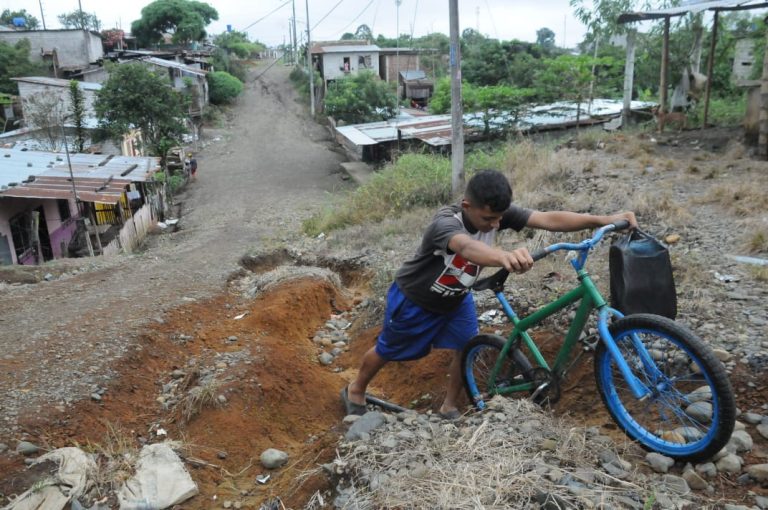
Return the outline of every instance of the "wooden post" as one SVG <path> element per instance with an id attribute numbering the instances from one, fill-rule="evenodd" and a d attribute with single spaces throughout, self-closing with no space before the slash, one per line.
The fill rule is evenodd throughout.
<path id="1" fill-rule="evenodd" d="M 461 58 L 459 35 L 459 29 L 458 0 L 449 0 L 450 54 L 451 98 L 451 107 L 452 143 L 451 147 L 452 161 L 452 193 L 455 198 L 464 191 L 464 153 L 463 120 L 462 91 L 460 62 Z"/>
<path id="2" fill-rule="evenodd" d="M 708 115 L 711 92 L 711 88 L 716 45 L 718 32 L 719 11 L 715 11 L 713 21 L 712 38 L 710 43 L 710 47 L 707 66 L 707 80 L 705 90 L 705 101 L 702 125 L 702 129 L 706 127 L 708 119 Z"/>
<path id="3" fill-rule="evenodd" d="M 663 114 L 667 111 L 668 77 L 669 47 L 670 17 L 666 16 L 664 20 L 663 45 L 662 50 L 662 58 L 660 76 L 660 103 L 659 112 Z"/>
<path id="4" fill-rule="evenodd" d="M 40 213 L 36 210 L 31 212 L 30 221 L 30 231 L 32 239 L 32 243 L 34 247 L 36 260 L 38 265 L 42 264 L 44 261 L 39 233 L 40 219 Z"/>
<path id="5" fill-rule="evenodd" d="M 768 31 L 766 34 L 766 50 L 764 54 L 762 77 L 761 78 L 760 100 L 759 123 L 758 154 L 764 159 L 768 159 Z"/>
<path id="6" fill-rule="evenodd" d="M 630 29 L 627 34 L 627 51 L 626 55 L 623 97 L 623 115 L 622 124 L 626 127 L 629 123 L 631 112 L 631 104 L 633 88 L 633 81 L 635 58 L 635 46 L 637 29 Z"/>

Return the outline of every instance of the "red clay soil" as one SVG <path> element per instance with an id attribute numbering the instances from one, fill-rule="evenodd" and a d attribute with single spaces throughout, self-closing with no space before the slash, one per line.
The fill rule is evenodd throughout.
<path id="1" fill-rule="evenodd" d="M 182 508 L 197 509 L 217 507 L 225 500 L 240 501 L 244 508 L 257 508 L 270 497 L 280 497 L 287 508 L 302 508 L 316 490 L 330 488 L 323 474 L 306 477 L 298 474 L 333 459 L 344 413 L 337 395 L 345 383 L 354 377 L 362 353 L 375 343 L 378 327 L 354 332 L 350 350 L 336 362 L 346 369 L 339 373 L 317 362 L 318 350 L 311 338 L 331 315 L 350 305 L 329 282 L 306 279 L 290 282 L 249 301 L 228 293 L 206 302 L 192 303 L 168 314 L 164 323 L 150 326 L 135 347 L 116 369 L 120 375 L 99 402 L 85 401 L 66 409 L 52 409 L 47 420 L 23 423 L 31 440 L 48 448 L 89 444 L 104 448 L 110 431 L 138 449 L 142 440 L 157 441 L 152 431 L 160 426 L 167 430 L 169 438 L 184 441 L 188 467 L 201 492 Z M 371 393 L 401 405 L 424 411 L 437 409 L 443 399 L 450 356 L 446 351 L 437 351 L 423 360 L 386 365 L 370 389 Z M 186 423 L 178 411 L 164 409 L 157 399 L 175 368 L 187 371 L 189 387 L 195 383 L 188 361 L 194 357 L 199 366 L 213 366 L 218 359 L 214 354 L 239 351 L 250 349 L 250 362 L 229 364 L 217 377 L 224 382 L 215 392 L 227 396 L 225 406 L 206 405 Z M 595 390 L 590 357 L 585 359 L 567 381 L 562 400 L 554 407 L 557 413 L 566 414 L 578 424 L 601 426 L 620 441 L 624 438 L 610 421 Z M 0 492 L 6 495 L 23 492 L 34 480 L 18 456 L 0 456 Z M 739 394 L 738 403 L 743 410 L 756 409 L 768 400 L 768 391 L 763 384 L 749 389 L 747 381 L 759 382 L 755 375 L 741 368 L 733 378 L 735 388 L 747 390 Z M 288 466 L 270 473 L 272 477 L 264 486 L 255 481 L 256 476 L 265 472 L 259 462 L 260 453 L 270 447 L 290 453 Z M 717 496 L 740 500 L 745 497 L 745 488 L 722 476 L 717 482 Z M 768 444 L 750 429 L 756 448 L 745 457 L 748 463 L 765 462 Z M 543 351 L 550 352 L 558 347 L 557 341 L 549 341 Z M 193 339 L 180 344 L 178 334 L 190 335 Z M 767 491 L 758 487 L 748 487 L 759 494 Z M 233 317 L 248 312 L 240 321 Z M 236 343 L 226 340 L 237 335 Z"/>

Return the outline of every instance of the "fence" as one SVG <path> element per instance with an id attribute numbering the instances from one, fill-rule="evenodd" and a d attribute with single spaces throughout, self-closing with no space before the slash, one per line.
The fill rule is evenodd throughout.
<path id="1" fill-rule="evenodd" d="M 149 230 L 156 221 L 150 203 L 143 206 L 134 213 L 132 217 L 127 220 L 116 238 L 105 247 L 102 255 L 109 256 L 118 254 L 121 250 L 130 253 L 134 251 L 139 246 L 146 236 Z"/>

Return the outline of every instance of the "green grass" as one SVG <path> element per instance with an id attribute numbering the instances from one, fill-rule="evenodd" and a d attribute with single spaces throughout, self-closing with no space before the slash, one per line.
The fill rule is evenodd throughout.
<path id="1" fill-rule="evenodd" d="M 426 206 L 432 207 L 451 202 L 451 160 L 439 155 L 406 153 L 399 158 L 376 173 L 368 183 L 341 197 L 326 209 L 306 220 L 303 224 L 303 231 L 309 236 L 351 226 L 372 222 L 378 222 L 389 216 L 398 216 L 404 212 L 414 208 Z M 490 166 L 494 161 L 493 155 L 475 154 L 467 158 L 467 168 L 478 168 L 478 164 Z"/>

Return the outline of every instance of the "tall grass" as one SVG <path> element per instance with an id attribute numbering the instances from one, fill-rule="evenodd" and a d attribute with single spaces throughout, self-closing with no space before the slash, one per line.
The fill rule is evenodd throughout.
<path id="1" fill-rule="evenodd" d="M 405 211 L 421 207 L 433 207 L 452 202 L 451 183 L 451 160 L 441 155 L 406 153 L 376 173 L 368 183 L 334 201 L 329 207 L 305 221 L 303 225 L 304 232 L 309 235 L 313 235 L 351 226 L 372 222 L 379 222 L 388 217 L 401 215 Z M 465 170 L 468 179 L 479 168 L 500 168 L 504 159 L 503 150 L 491 152 L 474 152 L 466 155 Z"/>

